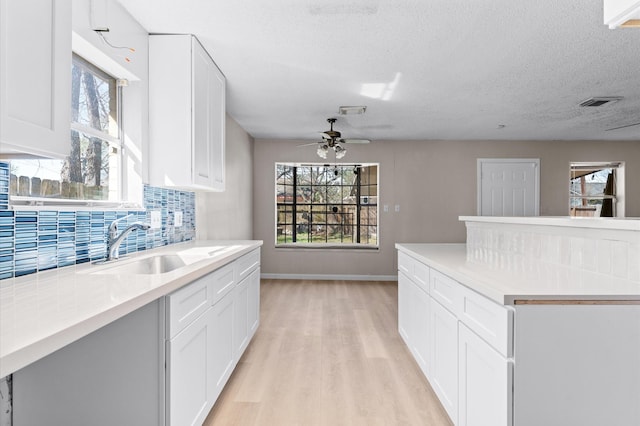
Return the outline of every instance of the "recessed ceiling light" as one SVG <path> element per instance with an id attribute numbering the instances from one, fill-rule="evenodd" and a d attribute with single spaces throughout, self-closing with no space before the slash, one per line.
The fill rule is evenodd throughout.
<path id="1" fill-rule="evenodd" d="M 342 115 L 353 115 L 364 114 L 366 110 L 367 106 L 340 106 L 339 109 L 339 114 Z"/>

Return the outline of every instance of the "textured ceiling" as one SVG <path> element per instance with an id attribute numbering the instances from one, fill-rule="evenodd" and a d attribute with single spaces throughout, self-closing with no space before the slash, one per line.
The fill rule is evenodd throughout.
<path id="1" fill-rule="evenodd" d="M 602 0 L 481 0 L 218 0 L 120 0 L 149 33 L 195 33 L 227 78 L 227 112 L 253 137 L 313 140 L 327 127 L 326 118 L 336 116 L 339 105 L 367 105 L 366 115 L 339 117 L 336 127 L 345 137 L 393 140 L 419 139 L 525 139 L 529 140 L 640 139 L 640 125 L 611 131 L 604 130 L 640 122 L 640 29 L 609 30 L 602 22 Z M 599 108 L 580 108 L 577 104 L 593 96 L 624 96 L 622 101 Z"/>

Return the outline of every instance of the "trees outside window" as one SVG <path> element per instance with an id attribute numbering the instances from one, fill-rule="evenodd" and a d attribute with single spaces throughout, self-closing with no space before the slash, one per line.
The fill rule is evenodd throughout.
<path id="1" fill-rule="evenodd" d="M 327 245 L 378 246 L 378 164 L 339 164 L 335 165 L 276 163 L 276 204 L 277 208 L 276 231 L 276 245 Z"/>
<path id="2" fill-rule="evenodd" d="M 11 192 L 13 196 L 99 200 L 115 200 L 119 199 L 118 171 L 120 167 L 120 145 L 118 123 L 119 92 L 117 80 L 75 54 L 72 63 L 71 127 L 69 156 L 63 160 L 25 158 L 11 161 Z"/>

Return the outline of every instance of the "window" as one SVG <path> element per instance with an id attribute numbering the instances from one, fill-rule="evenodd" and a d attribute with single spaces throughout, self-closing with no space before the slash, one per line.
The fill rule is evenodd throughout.
<path id="1" fill-rule="evenodd" d="M 34 158 L 16 159 L 11 161 L 11 170 L 12 178 L 10 191 L 13 200 L 20 200 L 23 196 L 32 199 L 63 199 L 116 201 L 121 198 L 119 169 L 121 171 L 121 145 L 119 135 L 120 89 L 115 78 L 107 74 L 75 54 L 72 63 L 72 77 L 70 155 L 64 160 Z"/>
<path id="2" fill-rule="evenodd" d="M 276 163 L 276 246 L 331 246 L 378 247 L 378 164 L 339 164 L 335 165 Z"/>
<path id="3" fill-rule="evenodd" d="M 624 188 L 624 172 L 623 163 L 616 162 L 597 163 L 572 163 L 570 181 L 570 216 L 599 217 L 619 217 L 624 216 L 624 206 L 623 202 Z"/>

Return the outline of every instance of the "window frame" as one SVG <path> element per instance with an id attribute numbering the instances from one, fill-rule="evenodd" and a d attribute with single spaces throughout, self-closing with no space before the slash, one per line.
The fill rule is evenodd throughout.
<path id="1" fill-rule="evenodd" d="M 603 161 L 599 162 L 570 162 L 569 182 L 568 195 L 569 193 L 568 208 L 568 214 L 572 217 L 625 217 L 625 205 L 624 201 L 625 187 L 624 171 L 625 167 L 625 163 L 621 161 Z M 574 193 L 573 181 L 583 176 L 587 176 L 606 169 L 611 169 L 613 174 L 613 186 L 614 194 L 601 194 L 587 195 Z M 573 204 L 573 200 L 582 200 L 586 201 L 597 200 L 611 200 L 613 213 L 613 216 L 601 216 L 576 214 L 580 211 L 579 206 Z M 579 173 L 574 173 L 579 170 L 591 171 L 578 177 Z M 599 211 L 597 207 L 593 209 L 588 209 L 598 213 Z"/>
<path id="2" fill-rule="evenodd" d="M 109 172 L 109 192 L 116 192 L 115 196 L 108 199 L 62 198 L 56 198 L 10 195 L 9 204 L 13 210 L 35 209 L 56 207 L 67 208 L 86 207 L 99 209 L 126 208 L 130 210 L 145 210 L 140 200 L 129 200 L 130 196 L 127 190 L 125 156 L 126 152 L 125 135 L 123 121 L 125 114 L 123 106 L 125 104 L 123 87 L 127 86 L 128 80 L 119 78 L 104 68 L 112 68 L 109 63 L 110 59 L 104 58 L 100 61 L 105 63 L 96 64 L 89 61 L 82 52 L 78 52 L 73 48 L 72 64 L 76 62 L 101 78 L 108 78 L 114 81 L 115 87 L 114 93 L 115 97 L 115 119 L 114 134 L 96 129 L 78 122 L 70 121 L 69 146 L 71 148 L 71 134 L 75 131 L 82 133 L 88 137 L 95 137 L 106 142 L 110 150 L 117 150 L 117 156 L 113 156 L 117 164 L 115 171 Z M 15 154 L 6 160 L 25 159 L 36 159 L 41 157 L 30 155 Z M 80 50 L 85 51 L 86 47 Z"/>
<path id="3" fill-rule="evenodd" d="M 380 218 L 379 214 L 380 174 L 380 163 L 310 163 L 274 162 L 274 248 L 279 249 L 314 249 L 380 250 Z M 325 169 L 340 167 L 344 169 L 357 167 L 362 168 L 375 166 L 375 181 L 362 184 L 359 174 L 357 180 L 356 195 L 349 195 L 355 199 L 356 203 L 344 203 L 346 197 L 341 192 L 341 203 L 331 202 L 327 198 L 322 202 L 297 202 L 296 191 L 298 186 L 296 176 L 296 169 L 302 167 L 309 167 L 310 175 L 315 172 L 311 169 L 319 167 Z M 278 202 L 279 186 L 285 185 L 278 182 L 278 171 L 280 165 L 294 168 L 292 179 L 293 183 L 288 185 L 293 186 L 293 203 Z M 328 226 L 353 227 L 351 242 L 343 242 L 329 241 Z M 350 213 L 355 219 L 346 224 L 330 223 L 327 217 L 331 206 L 343 211 L 334 210 L 330 212 L 343 218 Z M 357 242 L 361 237 L 364 228 L 375 228 L 375 243 Z M 308 230 L 317 225 L 325 226 L 324 242 L 313 241 L 314 237 Z M 279 242 L 279 229 L 283 226 L 290 226 L 292 233 L 291 239 L 297 241 Z M 362 208 L 374 210 L 370 217 L 375 217 L 375 222 L 362 223 Z M 306 227 L 307 241 L 298 241 L 298 226 Z M 342 188 L 354 186 L 342 183 L 338 185 L 325 182 L 320 185 L 309 185 L 311 188 L 315 186 L 338 186 Z M 291 223 L 282 222 L 278 219 L 280 214 L 291 214 Z M 296 216 L 306 214 L 311 216 L 307 222 L 299 224 Z M 369 190 L 366 195 L 362 195 L 362 188 L 370 188 L 375 187 L 375 196 Z M 313 222 L 316 214 L 325 216 L 324 221 Z M 350 208 L 356 207 L 356 212 L 344 212 Z M 314 213 L 314 206 L 320 207 Z M 346 235 L 341 231 L 341 239 Z M 284 213 L 280 207 L 285 207 Z M 369 202 L 373 198 L 375 203 Z M 288 212 L 286 207 L 291 208 Z M 365 197 L 367 202 L 363 203 Z"/>

